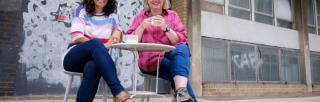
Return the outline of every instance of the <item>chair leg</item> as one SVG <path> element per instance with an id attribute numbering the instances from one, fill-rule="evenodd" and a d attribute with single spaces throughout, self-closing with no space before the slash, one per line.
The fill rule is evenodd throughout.
<path id="1" fill-rule="evenodd" d="M 102 91 L 103 97 L 102 95 L 103 99 L 103 102 L 107 102 L 107 89 L 105 81 L 101 78 L 100 83 L 101 89 L 102 87 Z"/>
<path id="2" fill-rule="evenodd" d="M 144 79 L 145 83 L 144 81 L 144 87 L 145 91 L 151 91 L 150 85 L 151 81 L 151 78 L 149 76 L 145 76 Z M 148 102 L 149 102 L 150 98 L 149 95 L 145 95 L 147 96 L 144 96 L 141 98 L 141 102 L 145 102 L 145 97 L 147 97 L 146 100 Z"/>
<path id="3" fill-rule="evenodd" d="M 147 78 L 148 81 L 147 86 L 148 90 L 152 91 L 151 90 L 151 86 L 150 88 L 151 84 L 151 81 L 152 79 L 149 75 Z M 149 102 L 150 100 L 150 96 L 147 96 L 147 100 L 145 101 Z"/>
<path id="4" fill-rule="evenodd" d="M 68 83 L 67 87 L 65 91 L 64 102 L 68 102 L 69 93 L 70 91 L 73 80 L 73 75 L 67 75 L 68 77 Z"/>
<path id="5" fill-rule="evenodd" d="M 148 82 L 148 78 L 147 80 L 146 76 L 144 76 L 144 83 L 143 88 L 144 86 L 144 91 L 149 91 L 148 88 L 147 84 Z M 141 102 L 144 102 L 145 98 L 145 96 L 142 96 L 141 98 Z"/>

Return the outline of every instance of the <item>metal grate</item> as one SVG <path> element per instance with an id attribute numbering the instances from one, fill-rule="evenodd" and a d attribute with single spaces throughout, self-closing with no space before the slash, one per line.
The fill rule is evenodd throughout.
<path id="1" fill-rule="evenodd" d="M 291 50 L 287 50 L 283 49 L 281 51 L 281 62 L 282 72 L 281 70 L 282 79 L 281 79 L 282 81 L 291 82 L 299 82 L 300 80 L 300 68 L 299 55 L 298 51 Z"/>
<path id="2" fill-rule="evenodd" d="M 259 48 L 258 51 L 261 52 L 262 64 L 259 69 L 259 81 L 280 81 L 279 74 L 279 50 L 278 48 L 268 47 L 257 47 Z"/>
<path id="3" fill-rule="evenodd" d="M 250 45 L 236 44 L 231 44 L 231 76 L 232 80 L 243 81 L 256 81 L 256 69 L 258 68 L 257 63 L 255 63 L 258 59 L 256 58 L 257 52 L 256 54 L 254 46 Z"/>
<path id="4" fill-rule="evenodd" d="M 311 62 L 312 76 L 313 83 L 318 84 L 320 84 L 320 54 L 311 54 Z"/>
<path id="5" fill-rule="evenodd" d="M 207 82 L 210 81 L 224 81 L 228 80 L 227 60 L 227 43 L 222 41 L 215 40 L 208 38 L 203 38 L 202 41 L 202 60 L 203 66 L 202 64 L 203 72 L 203 81 Z"/>
<path id="6" fill-rule="evenodd" d="M 292 83 L 297 83 L 301 82 L 300 73 L 300 58 L 298 50 L 285 49 L 281 49 L 276 47 L 255 45 L 253 44 L 248 44 L 231 42 L 212 38 L 202 37 L 202 56 L 203 80 L 204 82 L 219 81 L 224 81 L 222 82 L 231 81 L 236 81 L 259 82 L 275 82 L 284 81 Z M 313 73 L 320 73 L 320 53 L 317 57 L 313 58 Z M 313 80 L 320 83 L 320 75 L 313 74 Z"/>

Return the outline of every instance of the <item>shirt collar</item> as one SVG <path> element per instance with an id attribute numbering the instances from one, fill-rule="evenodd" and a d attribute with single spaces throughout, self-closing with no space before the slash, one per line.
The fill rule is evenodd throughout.
<path id="1" fill-rule="evenodd" d="M 150 17 L 152 16 L 151 11 L 152 10 L 145 10 L 144 13 L 145 16 Z M 163 11 L 161 15 L 164 16 L 168 15 L 168 10 L 164 9 L 163 10 Z"/>

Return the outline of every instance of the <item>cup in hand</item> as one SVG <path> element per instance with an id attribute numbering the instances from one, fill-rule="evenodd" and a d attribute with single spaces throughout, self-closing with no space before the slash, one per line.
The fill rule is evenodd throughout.
<path id="1" fill-rule="evenodd" d="M 150 18 L 150 24 L 154 26 L 155 26 L 156 22 L 156 20 L 155 16 L 154 16 Z"/>

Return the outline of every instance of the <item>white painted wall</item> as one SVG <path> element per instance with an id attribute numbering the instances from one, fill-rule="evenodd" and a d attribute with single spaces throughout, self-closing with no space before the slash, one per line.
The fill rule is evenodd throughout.
<path id="1" fill-rule="evenodd" d="M 245 42 L 273 46 L 289 48 L 295 49 L 299 49 L 299 44 L 298 31 L 294 30 L 277 27 L 270 25 L 250 21 L 232 17 L 226 16 L 219 14 L 202 11 L 201 14 L 201 28 L 202 36 L 211 37 L 215 38 L 231 40 Z"/>
<path id="2" fill-rule="evenodd" d="M 19 62 L 24 66 L 26 73 L 26 78 L 27 82 L 33 82 L 42 78 L 49 84 L 61 84 L 66 88 L 67 80 L 65 74 L 63 73 L 64 69 L 62 65 L 62 57 L 63 53 L 67 50 L 67 45 L 72 41 L 68 35 L 70 31 L 70 23 L 72 19 L 72 8 L 78 7 L 78 2 L 82 0 L 29 0 L 26 10 L 23 13 L 23 27 L 25 38 L 23 45 L 19 54 L 20 58 Z M 134 16 L 143 9 L 143 0 L 118 0 L 118 15 L 120 23 L 120 27 L 125 31 L 129 28 Z M 134 66 L 132 53 L 127 51 L 122 51 L 120 56 L 116 56 L 115 60 L 117 60 L 116 64 L 118 69 L 118 75 L 119 79 L 125 88 L 129 88 L 132 84 L 132 74 Z M 138 85 L 143 85 L 143 78 L 139 74 L 138 78 Z M 57 20 L 56 16 L 63 16 L 67 18 L 62 20 L 61 21 Z M 73 87 L 78 87 L 80 82 L 73 82 Z M 33 93 L 37 91 L 32 90 Z M 112 56 L 115 57 L 116 53 Z M 79 81 L 79 79 L 75 80 Z"/>
<path id="3" fill-rule="evenodd" d="M 310 50 L 313 51 L 320 52 L 320 36 L 319 35 L 309 34 L 309 38 Z"/>
<path id="4" fill-rule="evenodd" d="M 30 0 L 25 11 L 23 14 L 23 28 L 25 37 L 21 51 L 19 54 L 20 58 L 19 62 L 25 66 L 26 76 L 27 81 L 30 82 L 37 80 L 41 78 L 46 79 L 48 84 L 57 84 L 61 83 L 62 85 L 66 86 L 67 82 L 65 74 L 63 73 L 62 60 L 61 56 L 65 51 L 69 42 L 70 42 L 70 38 L 67 33 L 70 32 L 68 25 L 71 21 L 72 8 L 78 5 L 76 2 L 79 2 L 80 0 L 36 0 Z M 58 16 L 63 16 L 67 18 L 63 21 L 59 21 L 55 18 Z M 74 86 L 78 86 L 78 84 L 73 84 Z M 79 83 L 78 81 L 74 83 Z"/>

